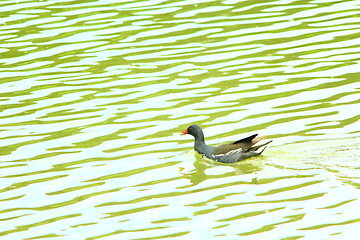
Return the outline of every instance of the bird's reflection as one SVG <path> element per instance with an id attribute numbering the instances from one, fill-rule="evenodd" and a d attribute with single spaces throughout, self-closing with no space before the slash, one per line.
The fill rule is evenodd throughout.
<path id="1" fill-rule="evenodd" d="M 199 153 L 194 153 L 195 160 L 193 163 L 194 169 L 187 172 L 183 172 L 184 169 L 180 170 L 180 172 L 183 176 L 185 178 L 189 179 L 191 183 L 190 185 L 181 187 L 184 188 L 194 186 L 199 184 L 207 179 L 211 179 L 227 177 L 236 175 L 240 175 L 252 173 L 256 172 L 261 170 L 263 165 L 261 159 L 263 157 L 257 157 L 239 162 L 231 164 L 226 164 L 217 162 L 203 157 Z M 215 167 L 219 166 L 224 166 L 231 167 L 233 171 L 227 171 L 223 173 L 215 174 L 210 175 L 205 173 L 206 170 Z"/>

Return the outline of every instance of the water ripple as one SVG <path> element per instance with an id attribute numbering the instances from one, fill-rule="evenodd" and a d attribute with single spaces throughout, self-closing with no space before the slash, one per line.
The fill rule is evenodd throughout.
<path id="1" fill-rule="evenodd" d="M 236 1 L 114 1 L 86 2 L 78 1 L 0 2 L 0 50 L 1 103 L 0 111 L 1 222 L 0 236 L 5 239 L 75 238 L 80 239 L 158 239 L 162 238 L 221 239 L 308 239 L 353 238 L 356 233 L 359 180 L 357 175 L 359 154 L 359 106 L 360 102 L 358 24 L 356 16 L 360 11 L 357 1 L 317 1 L 307 2 L 281 1 L 242 2 Z M 178 136 L 191 123 L 202 125 L 208 144 L 217 144 L 238 139 L 251 132 L 266 134 L 274 141 L 262 156 L 234 164 L 226 165 L 203 158 L 192 150 L 192 138 Z"/>

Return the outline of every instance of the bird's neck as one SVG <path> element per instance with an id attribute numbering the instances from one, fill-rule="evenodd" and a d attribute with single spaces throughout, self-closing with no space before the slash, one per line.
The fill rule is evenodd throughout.
<path id="1" fill-rule="evenodd" d="M 198 134 L 195 138 L 195 145 L 196 143 L 201 144 L 201 143 L 205 144 L 204 136 L 202 132 L 199 133 L 201 134 Z"/>
<path id="2" fill-rule="evenodd" d="M 199 135 L 195 138 L 194 147 L 196 149 L 200 148 L 198 147 L 206 146 L 204 138 L 204 136 L 205 135 L 201 134 Z"/>

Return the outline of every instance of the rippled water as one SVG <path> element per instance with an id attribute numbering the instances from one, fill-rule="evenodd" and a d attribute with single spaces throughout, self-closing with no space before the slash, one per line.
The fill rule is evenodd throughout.
<path id="1" fill-rule="evenodd" d="M 99 1 L 20 1 L 0 1 L 0 102 L 0 155 L 1 187 L 0 236 L 5 239 L 234 239 L 355 239 L 360 225 L 359 197 L 360 81 L 359 1 L 316 0 L 312 1 Z M 274 141 L 261 156 L 233 164 L 221 164 L 203 158 L 192 150 L 193 139 L 187 135 L 180 138 L 179 133 L 192 123 L 203 126 L 207 143 L 215 144 L 233 141 L 252 133 L 266 134 Z"/>

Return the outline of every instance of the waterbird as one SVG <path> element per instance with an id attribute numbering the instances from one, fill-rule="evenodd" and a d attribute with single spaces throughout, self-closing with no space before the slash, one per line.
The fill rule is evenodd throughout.
<path id="1" fill-rule="evenodd" d="M 251 157 L 260 155 L 266 148 L 268 144 L 272 142 L 272 140 L 260 145 L 255 146 L 256 142 L 257 143 L 266 137 L 266 135 L 262 136 L 258 136 L 258 134 L 254 134 L 250 136 L 231 143 L 217 146 L 210 146 L 205 143 L 204 135 L 202 130 L 200 126 L 196 125 L 190 125 L 185 130 L 180 133 L 180 135 L 184 135 L 188 134 L 192 135 L 195 139 L 194 145 L 194 149 L 200 154 L 206 157 L 219 162 L 228 163 L 234 163 Z"/>

